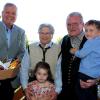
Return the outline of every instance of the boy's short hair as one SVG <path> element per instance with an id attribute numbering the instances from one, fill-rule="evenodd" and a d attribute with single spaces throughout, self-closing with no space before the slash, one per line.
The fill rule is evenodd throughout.
<path id="1" fill-rule="evenodd" d="M 100 21 L 98 20 L 90 20 L 84 24 L 87 26 L 94 25 L 95 25 L 98 30 L 100 30 Z"/>

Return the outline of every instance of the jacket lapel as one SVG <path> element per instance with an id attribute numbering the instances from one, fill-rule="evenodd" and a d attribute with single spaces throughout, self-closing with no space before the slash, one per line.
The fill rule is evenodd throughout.
<path id="1" fill-rule="evenodd" d="M 16 37 L 18 37 L 18 33 L 16 29 L 16 27 L 15 25 L 13 30 L 12 28 L 12 32 L 10 38 L 10 47 L 13 45 L 17 45 L 15 43 L 17 43 L 17 39 Z M 15 42 L 15 41 L 16 41 L 16 42 Z"/>
<path id="2" fill-rule="evenodd" d="M 1 25 L 0 30 L 0 39 L 1 37 L 0 41 L 3 41 L 4 45 L 6 44 L 7 46 L 7 41 L 6 34 L 6 30 L 4 26 L 3 27 L 3 23 L 0 23 L 0 27 Z"/>

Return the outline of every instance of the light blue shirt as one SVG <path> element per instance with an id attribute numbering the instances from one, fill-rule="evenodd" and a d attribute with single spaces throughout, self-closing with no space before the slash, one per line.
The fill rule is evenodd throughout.
<path id="1" fill-rule="evenodd" d="M 29 77 L 28 75 L 28 71 L 30 66 L 30 62 L 29 57 L 28 50 L 26 50 L 22 60 L 21 62 L 20 75 L 20 81 L 22 85 L 22 86 L 24 90 L 27 86 Z"/>
<path id="2" fill-rule="evenodd" d="M 59 94 L 61 92 L 62 88 L 62 79 L 61 66 L 61 54 L 57 62 L 55 75 L 55 87 L 56 85 L 55 91 Z"/>
<path id="3" fill-rule="evenodd" d="M 81 57 L 80 67 L 79 68 L 79 72 L 83 73 L 94 78 L 96 78 L 100 77 L 100 36 L 97 37 L 93 39 L 87 40 L 82 49 L 77 51 L 75 54 L 75 56 L 79 57 L 80 59 Z"/>
<path id="4" fill-rule="evenodd" d="M 8 45 L 8 49 L 10 46 L 10 41 L 12 32 L 14 25 L 13 25 L 12 29 L 10 29 L 2 22 L 4 26 L 6 31 L 5 31 L 7 43 Z"/>
<path id="5" fill-rule="evenodd" d="M 7 28 L 6 35 L 8 45 L 8 49 L 10 47 L 10 43 L 11 31 L 12 30 L 8 29 Z"/>

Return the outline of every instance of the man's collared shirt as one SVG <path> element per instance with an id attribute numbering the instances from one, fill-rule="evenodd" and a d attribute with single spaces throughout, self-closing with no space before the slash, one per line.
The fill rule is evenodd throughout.
<path id="1" fill-rule="evenodd" d="M 5 23 L 2 22 L 6 31 L 5 31 L 7 43 L 8 45 L 8 49 L 10 47 L 10 43 L 12 31 L 14 27 L 14 24 L 11 29 L 6 26 Z"/>
<path id="2" fill-rule="evenodd" d="M 50 49 L 53 43 L 52 40 L 50 43 L 46 44 L 44 48 L 46 48 L 50 47 Z M 41 42 L 37 42 L 37 44 L 36 42 L 37 46 L 41 45 Z"/>

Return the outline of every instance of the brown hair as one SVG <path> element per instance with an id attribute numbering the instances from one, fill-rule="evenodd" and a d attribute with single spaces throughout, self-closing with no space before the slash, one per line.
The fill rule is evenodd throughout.
<path id="1" fill-rule="evenodd" d="M 87 26 L 94 25 L 95 25 L 98 30 L 100 30 L 100 21 L 98 20 L 90 20 L 84 24 Z"/>
<path id="2" fill-rule="evenodd" d="M 33 80 L 36 80 L 35 72 L 36 73 L 39 67 L 40 68 L 47 70 L 48 76 L 47 80 L 51 82 L 55 82 L 54 81 L 52 77 L 52 74 L 50 69 L 50 65 L 48 63 L 44 62 L 40 61 L 42 62 L 39 62 L 37 63 L 33 73 Z"/>

